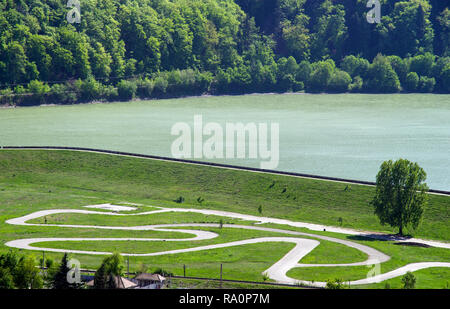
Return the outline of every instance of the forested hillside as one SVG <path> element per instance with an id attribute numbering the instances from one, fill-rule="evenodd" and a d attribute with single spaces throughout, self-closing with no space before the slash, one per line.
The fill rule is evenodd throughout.
<path id="1" fill-rule="evenodd" d="M 447 0 L 412 0 L 408 1 L 380 0 L 382 9 L 381 23 L 369 24 L 366 19 L 366 0 L 81 0 L 81 23 L 69 24 L 66 17 L 70 9 L 63 0 L 0 0 L 0 72 L 1 104 L 73 103 L 83 101 L 162 97 L 204 94 L 301 91 L 314 92 L 427 92 L 450 93 L 450 13 Z"/>

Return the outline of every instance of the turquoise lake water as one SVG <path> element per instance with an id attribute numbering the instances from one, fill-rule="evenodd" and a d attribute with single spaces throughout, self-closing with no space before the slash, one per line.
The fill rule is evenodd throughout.
<path id="1" fill-rule="evenodd" d="M 339 95 L 260 95 L 209 97 L 102 104 L 87 104 L 68 106 L 48 106 L 7 109 L 0 109 L 0 145 L 53 146 L 87 147 L 164 156 L 171 156 L 171 146 L 176 137 L 171 135 L 171 128 L 177 122 L 186 122 L 192 125 L 194 115 L 202 115 L 204 123 L 217 122 L 225 128 L 225 123 L 279 123 L 280 160 L 277 170 L 288 171 L 361 180 L 374 181 L 380 165 L 385 160 L 403 158 L 417 162 L 424 168 L 428 176 L 427 183 L 432 189 L 450 190 L 450 95 L 408 94 L 382 95 L 343 94 Z M 232 164 L 259 167 L 260 160 L 250 159 L 217 159 L 211 161 Z"/>

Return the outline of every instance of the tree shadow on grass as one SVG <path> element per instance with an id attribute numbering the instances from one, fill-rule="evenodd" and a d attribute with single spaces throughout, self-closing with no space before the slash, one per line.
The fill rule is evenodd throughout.
<path id="1" fill-rule="evenodd" d="M 398 234 L 378 234 L 372 233 L 374 234 L 368 233 L 370 234 L 356 235 L 350 235 L 346 237 L 351 240 L 370 241 L 404 241 L 409 239 L 413 237 L 410 235 L 405 235 L 401 236 Z"/>

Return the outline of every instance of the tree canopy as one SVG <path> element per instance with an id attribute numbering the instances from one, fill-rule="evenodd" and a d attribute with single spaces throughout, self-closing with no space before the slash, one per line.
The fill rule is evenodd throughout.
<path id="1" fill-rule="evenodd" d="M 94 287 L 97 289 L 112 289 L 117 288 L 115 278 L 122 275 L 123 267 L 122 263 L 123 259 L 121 255 L 117 253 L 115 253 L 112 255 L 104 258 L 101 265 L 98 269 L 95 274 L 94 283 Z"/>
<path id="2" fill-rule="evenodd" d="M 369 24 L 364 17 L 367 13 L 366 0 L 144 0 L 82 0 L 81 23 L 69 24 L 66 19 L 68 9 L 63 1 L 49 0 L 12 1 L 0 0 L 0 104 L 10 102 L 9 95 L 20 94 L 21 104 L 66 103 L 101 99 L 112 100 L 133 98 L 136 94 L 160 97 L 169 94 L 175 96 L 208 93 L 233 93 L 298 91 L 302 90 L 339 92 L 346 91 L 383 92 L 412 91 L 411 77 L 406 85 L 406 74 L 413 72 L 419 76 L 419 84 L 414 91 L 449 93 L 449 8 L 440 0 L 381 0 L 382 18 L 380 24 Z M 49 85 L 71 83 L 34 93 L 33 80 Z M 117 86 L 122 79 L 139 79 L 136 89 L 133 85 L 122 83 L 118 94 Z M 297 67 L 302 63 L 310 63 L 314 68 L 308 75 Z M 88 81 L 87 89 L 93 93 L 78 89 L 83 84 L 74 85 L 75 80 Z M 144 90 L 139 89 L 142 81 L 148 79 L 152 85 L 150 94 L 147 82 Z M 348 77 L 340 71 L 348 72 L 352 80 L 348 88 Z M 335 63 L 336 72 L 330 72 L 330 67 L 324 67 Z M 101 84 L 95 88 L 92 79 Z M 28 98 L 22 94 L 35 94 Z"/>
<path id="3" fill-rule="evenodd" d="M 404 228 L 409 227 L 416 229 L 419 224 L 427 202 L 427 194 L 428 188 L 425 182 L 426 178 L 426 172 L 417 164 L 404 159 L 400 159 L 394 162 L 392 160 L 386 161 L 382 164 L 376 178 L 376 192 L 372 202 L 375 214 L 379 217 L 381 224 L 388 224 L 393 227 L 399 227 L 399 235 L 403 235 Z"/>

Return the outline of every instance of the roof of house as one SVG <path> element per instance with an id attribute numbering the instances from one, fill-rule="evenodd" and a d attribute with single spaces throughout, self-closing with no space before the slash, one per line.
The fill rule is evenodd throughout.
<path id="1" fill-rule="evenodd" d="M 155 281 L 157 281 L 162 282 L 166 280 L 166 278 L 158 274 L 141 273 L 134 279 L 138 280 Z"/>
<path id="2" fill-rule="evenodd" d="M 137 286 L 138 285 L 129 280 L 120 276 L 115 276 L 114 278 L 116 287 L 120 289 L 126 289 L 133 288 Z M 88 286 L 94 287 L 94 280 L 92 280 L 85 284 Z"/>

